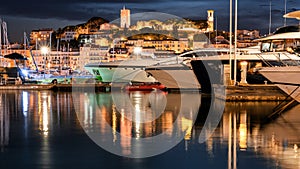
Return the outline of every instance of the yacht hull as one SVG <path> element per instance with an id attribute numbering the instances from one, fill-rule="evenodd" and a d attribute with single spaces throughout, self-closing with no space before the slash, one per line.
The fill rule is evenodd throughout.
<path id="1" fill-rule="evenodd" d="M 187 66 L 180 64 L 177 64 L 173 65 L 165 65 L 148 67 L 146 70 L 148 73 L 161 83 L 168 88 L 175 89 L 199 89 L 200 85 L 197 79 L 194 74 L 193 70 L 192 70 Z"/>
<path id="2" fill-rule="evenodd" d="M 134 59 L 122 60 L 110 62 L 97 63 L 93 63 L 85 65 L 85 69 L 86 69 L 97 78 L 101 81 L 104 82 L 156 82 L 155 78 L 154 78 L 150 76 L 145 72 L 145 67 L 153 65 L 158 64 L 162 62 L 172 62 L 176 61 L 176 56 L 171 58 L 147 59 Z"/>
<path id="3" fill-rule="evenodd" d="M 134 68 L 118 67 L 112 68 L 114 67 L 86 67 L 87 70 L 91 73 L 98 79 L 102 82 L 129 82 L 133 81 L 138 82 L 154 82 L 156 81 L 153 77 L 149 76 L 147 76 L 147 73 L 142 69 L 144 68 Z"/>
<path id="4" fill-rule="evenodd" d="M 300 67 L 298 66 L 290 66 L 286 67 L 270 67 L 262 68 L 259 72 L 273 83 L 275 84 L 283 91 L 294 99 L 300 103 L 300 77 L 299 79 L 300 71 Z"/>

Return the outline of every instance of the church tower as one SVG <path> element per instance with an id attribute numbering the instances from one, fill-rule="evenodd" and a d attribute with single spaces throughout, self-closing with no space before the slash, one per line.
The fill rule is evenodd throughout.
<path id="1" fill-rule="evenodd" d="M 123 28 L 129 28 L 130 26 L 130 11 L 129 9 L 125 9 L 125 5 L 122 10 L 121 8 L 120 15 L 120 27 Z"/>
<path id="2" fill-rule="evenodd" d="M 207 10 L 208 15 L 207 18 L 207 25 L 208 23 L 207 31 L 210 32 L 214 31 L 214 10 Z"/>

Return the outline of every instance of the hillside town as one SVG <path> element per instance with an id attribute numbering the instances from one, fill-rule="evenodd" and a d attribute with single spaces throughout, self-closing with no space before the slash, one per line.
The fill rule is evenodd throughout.
<path id="1" fill-rule="evenodd" d="M 195 21 L 187 19 L 177 18 L 173 18 L 163 21 L 157 19 L 145 20 L 139 20 L 134 23 L 130 20 L 134 16 L 130 13 L 130 9 L 124 7 L 120 11 L 120 18 L 118 21 L 110 22 L 100 17 L 93 17 L 85 23 L 74 26 L 68 26 L 54 30 L 51 28 L 43 28 L 36 30 L 32 30 L 28 39 L 24 32 L 24 44 L 13 44 L 9 45 L 9 50 L 2 50 L 2 55 L 16 52 L 28 57 L 28 65 L 35 67 L 42 71 L 59 71 L 68 70 L 85 71 L 84 65 L 88 63 L 105 62 L 105 61 L 128 58 L 133 52 L 135 47 L 141 47 L 141 53 L 145 53 L 159 57 L 162 57 L 174 54 L 180 54 L 184 52 L 201 48 L 229 48 L 229 33 L 224 31 L 215 29 L 214 10 L 207 10 L 207 20 L 201 20 Z M 259 37 L 259 30 L 238 30 L 238 47 L 247 47 L 257 44 L 251 41 Z"/>

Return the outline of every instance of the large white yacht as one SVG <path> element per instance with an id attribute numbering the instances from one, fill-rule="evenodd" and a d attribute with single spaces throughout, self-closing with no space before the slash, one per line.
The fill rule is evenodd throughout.
<path id="1" fill-rule="evenodd" d="M 299 79 L 300 71 L 300 63 L 296 62 L 295 64 L 289 64 L 282 66 L 263 67 L 259 72 L 273 83 L 277 85 L 280 89 L 300 103 L 300 77 Z M 299 57 L 295 59 L 299 61 L 300 55 L 300 25 L 296 25 L 298 26 L 289 26 L 286 30 L 291 32 L 282 33 L 277 35 L 277 39 L 280 38 L 287 49 Z M 294 18 L 298 18 L 296 19 L 300 20 L 300 11 L 297 11 L 286 14 L 285 17 Z M 275 39 L 271 36 L 264 39 L 269 40 L 270 40 L 273 44 Z"/>
<path id="2" fill-rule="evenodd" d="M 166 62 L 162 62 L 158 64 L 146 67 L 146 72 L 151 76 L 152 76 L 165 86 L 170 89 L 198 89 L 200 88 L 200 84 L 197 79 L 191 65 L 191 60 L 195 58 L 196 57 L 198 57 L 195 51 L 189 51 L 178 56 L 175 63 Z M 208 49 L 202 49 L 196 50 L 202 55 L 207 57 L 208 56 L 217 55 L 216 49 L 206 48 Z M 224 49 L 221 51 L 229 51 Z"/>
<path id="3" fill-rule="evenodd" d="M 236 55 L 232 54 L 231 56 L 232 64 L 230 64 L 230 55 L 228 50 L 212 49 L 203 49 L 195 50 L 178 57 L 184 57 L 177 60 L 185 60 L 178 64 L 173 64 L 162 65 L 162 64 L 151 66 L 146 68 L 147 72 L 164 85 L 169 88 L 196 88 L 201 86 L 201 90 L 210 93 L 212 84 L 231 84 L 230 79 L 230 68 L 232 72 L 231 76 L 234 76 L 233 66 L 234 57 L 237 63 L 236 68 L 236 81 L 239 83 L 244 83 L 261 84 L 268 80 L 257 71 L 261 68 L 266 66 L 270 67 L 289 65 L 298 65 L 300 58 L 296 51 L 290 51 L 293 47 L 292 44 L 298 44 L 298 41 L 294 39 L 300 36 L 299 32 L 283 32 L 286 30 L 294 29 L 294 27 L 284 27 L 279 29 L 274 35 L 257 40 L 259 44 L 256 49 L 251 48 L 238 49 Z M 195 79 L 197 79 L 201 85 L 196 83 Z"/>
<path id="4" fill-rule="evenodd" d="M 102 82 L 156 82 L 156 79 L 151 76 L 149 76 L 145 71 L 145 67 L 157 64 L 161 62 L 169 62 L 171 63 L 176 61 L 176 55 L 174 54 L 173 56 L 169 57 L 163 57 L 161 58 L 153 56 L 154 55 L 148 56 L 141 55 L 137 57 L 133 56 L 125 60 L 118 60 L 109 62 L 93 63 L 92 63 L 85 65 L 85 69 L 86 69 Z"/>

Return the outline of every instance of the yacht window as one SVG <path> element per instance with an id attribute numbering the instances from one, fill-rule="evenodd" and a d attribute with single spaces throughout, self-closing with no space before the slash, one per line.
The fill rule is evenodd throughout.
<path id="1" fill-rule="evenodd" d="M 262 43 L 262 52 L 266 52 L 270 51 L 270 43 Z"/>
<path id="2" fill-rule="evenodd" d="M 283 51 L 284 49 L 284 45 L 283 41 L 279 41 L 277 42 L 273 42 L 273 50 L 278 51 Z"/>

